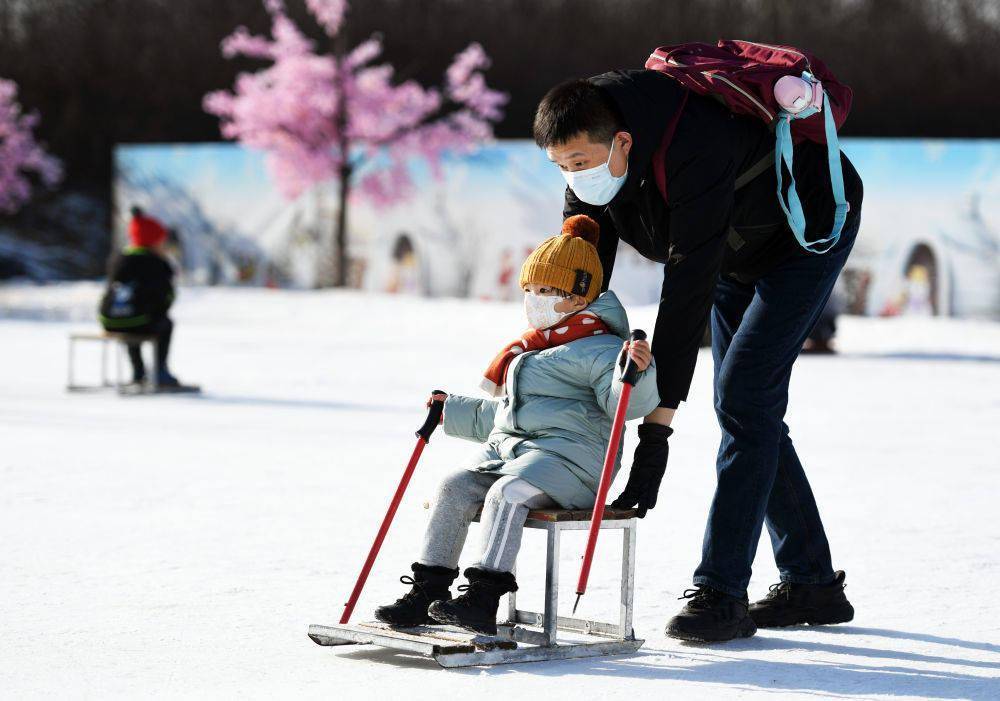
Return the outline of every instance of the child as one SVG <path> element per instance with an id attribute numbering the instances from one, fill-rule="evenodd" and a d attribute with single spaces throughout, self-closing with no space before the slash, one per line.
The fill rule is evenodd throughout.
<path id="1" fill-rule="evenodd" d="M 133 207 L 128 232 L 131 245 L 113 258 L 109 266 L 108 285 L 100 304 L 99 318 L 103 327 L 110 332 L 156 335 L 157 369 L 156 384 L 161 387 L 177 387 L 181 384 L 168 370 L 167 363 L 173 324 L 167 313 L 175 297 L 173 282 L 174 271 L 165 254 L 167 232 L 157 220 L 147 216 L 139 207 Z M 139 344 L 128 344 L 128 353 L 133 369 L 133 384 L 142 385 L 147 378 Z"/>
<path id="2" fill-rule="evenodd" d="M 413 589 L 394 603 L 375 610 L 376 619 L 403 628 L 437 622 L 457 625 L 475 632 L 495 634 L 498 603 L 503 594 L 517 590 L 513 568 L 528 510 L 549 507 L 592 509 L 621 387 L 619 357 L 630 329 L 625 311 L 613 292 L 600 293 L 604 276 L 596 247 L 600 230 L 594 220 L 581 215 L 567 218 L 561 234 L 545 240 L 526 260 L 519 275 L 530 329 L 502 350 L 488 367 L 482 386 L 493 398 L 485 400 L 455 395 L 434 395 L 431 399 L 445 399 L 443 423 L 445 433 L 482 443 L 482 447 L 468 465 L 446 477 L 439 486 L 420 557 L 412 566 L 413 575 L 400 578 Z M 627 419 L 643 417 L 657 407 L 659 399 L 648 343 L 626 341 L 624 347 L 642 372 L 631 396 Z M 470 523 L 482 508 L 480 562 L 464 571 L 469 583 L 458 588 L 465 593 L 452 600 L 449 587 L 458 574 L 458 562 Z"/>

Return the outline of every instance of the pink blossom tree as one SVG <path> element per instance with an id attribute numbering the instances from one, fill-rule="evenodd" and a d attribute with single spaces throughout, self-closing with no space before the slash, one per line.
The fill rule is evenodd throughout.
<path id="1" fill-rule="evenodd" d="M 48 187 L 54 187 L 62 178 L 62 169 L 59 161 L 45 152 L 35 139 L 33 133 L 39 117 L 34 113 L 25 114 L 17 101 L 17 85 L 10 80 L 0 79 L 0 212 L 14 213 L 29 199 L 34 181 L 38 180 Z"/>
<path id="2" fill-rule="evenodd" d="M 269 170 L 283 194 L 293 198 L 318 183 L 337 181 L 339 206 L 335 232 L 334 285 L 347 284 L 347 211 L 351 197 L 361 197 L 382 207 L 407 197 L 414 189 L 406 162 L 414 157 L 424 158 L 438 176 L 443 154 L 469 152 L 493 136 L 493 123 L 500 119 L 507 96 L 488 87 L 483 74 L 490 62 L 480 44 L 473 43 L 455 57 L 440 88 L 426 88 L 412 80 L 395 83 L 393 66 L 375 63 L 383 51 L 381 40 L 375 36 L 348 50 L 340 33 L 347 8 L 346 0 L 305 0 L 309 10 L 331 40 L 332 51 L 322 54 L 286 14 L 283 0 L 263 0 L 271 18 L 270 36 L 254 35 L 241 26 L 221 44 L 225 57 L 241 55 L 270 61 L 269 66 L 255 73 L 239 75 L 232 91 L 216 91 L 205 96 L 204 109 L 220 118 L 222 135 L 266 152 Z"/>

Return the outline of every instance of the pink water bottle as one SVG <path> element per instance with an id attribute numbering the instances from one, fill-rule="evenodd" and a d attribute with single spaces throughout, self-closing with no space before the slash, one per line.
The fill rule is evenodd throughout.
<path id="1" fill-rule="evenodd" d="M 774 87 L 775 98 L 781 108 L 790 114 L 797 114 L 810 107 L 814 107 L 818 110 L 822 108 L 823 92 L 821 83 L 815 80 L 811 81 L 804 78 L 788 75 L 779 79 Z"/>

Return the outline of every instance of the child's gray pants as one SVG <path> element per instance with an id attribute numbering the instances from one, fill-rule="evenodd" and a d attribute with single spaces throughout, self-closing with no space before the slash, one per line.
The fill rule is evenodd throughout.
<path id="1" fill-rule="evenodd" d="M 480 559 L 476 567 L 497 571 L 512 572 L 519 548 L 524 524 L 529 510 L 554 506 L 555 502 L 546 494 L 525 480 L 513 476 L 473 471 L 463 469 L 450 474 L 440 483 L 432 508 L 432 513 L 425 535 L 422 552 L 417 562 L 426 565 L 456 568 L 472 520 L 482 505 Z"/>

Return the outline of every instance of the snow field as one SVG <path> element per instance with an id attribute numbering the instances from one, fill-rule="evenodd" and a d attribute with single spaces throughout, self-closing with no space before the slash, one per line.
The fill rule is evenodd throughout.
<path id="1" fill-rule="evenodd" d="M 184 289 L 178 304 L 173 368 L 181 379 L 204 384 L 204 397 L 120 397 L 104 393 L 65 394 L 66 333 L 87 327 L 97 288 L 68 286 L 0 289 L 4 359 L 0 389 L 0 695 L 7 698 L 76 697 L 288 697 L 292 696 L 458 698 L 481 694 L 578 698 L 584 693 L 606 698 L 751 698 L 771 695 L 973 699 L 1000 698 L 1000 521 L 995 513 L 1000 486 L 1000 326 L 972 321 L 842 319 L 841 356 L 801 359 L 794 375 L 788 420 L 824 517 L 837 567 L 845 569 L 857 619 L 846 626 L 761 631 L 755 638 L 713 647 L 686 645 L 662 636 L 696 565 L 712 488 L 718 431 L 711 405 L 711 358 L 703 351 L 689 401 L 679 413 L 660 502 L 639 527 L 635 629 L 648 642 L 636 656 L 455 671 L 374 648 L 319 648 L 304 635 L 308 624 L 336 621 L 410 451 L 431 387 L 472 394 L 490 356 L 522 327 L 517 304 L 394 298 L 335 292 Z M 475 447 L 438 433 L 426 451 L 354 616 L 358 621 L 405 590 L 396 580 L 415 557 L 435 483 Z M 615 619 L 619 538 L 602 538 L 580 615 Z M 528 530 L 518 571 L 523 605 L 540 606 L 544 539 Z M 562 612 L 568 612 L 585 537 L 567 536 L 562 550 Z M 755 565 L 750 597 L 762 596 L 776 575 L 765 535 Z M 632 325 L 652 329 L 654 308 L 631 309 Z M 80 373 L 97 371 L 95 348 L 79 353 Z M 476 537 L 471 537 L 462 565 L 471 564 Z M 634 427 L 627 432 L 626 455 L 634 448 Z"/>

